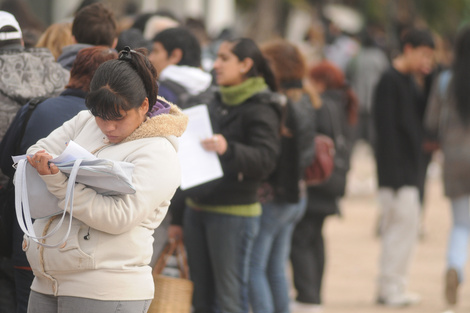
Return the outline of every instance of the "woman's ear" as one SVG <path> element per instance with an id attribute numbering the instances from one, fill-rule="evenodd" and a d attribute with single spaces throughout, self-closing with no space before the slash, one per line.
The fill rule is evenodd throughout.
<path id="1" fill-rule="evenodd" d="M 245 58 L 242 62 L 241 60 L 241 68 L 240 70 L 242 74 L 244 74 L 248 73 L 251 69 L 253 67 L 254 63 L 253 59 L 249 58 Z"/>
<path id="2" fill-rule="evenodd" d="M 146 97 L 139 108 L 139 111 L 144 115 L 148 113 L 149 109 L 149 101 L 147 97 Z"/>

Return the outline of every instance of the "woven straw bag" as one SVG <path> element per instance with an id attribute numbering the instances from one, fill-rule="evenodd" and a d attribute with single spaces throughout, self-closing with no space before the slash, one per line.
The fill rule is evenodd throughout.
<path id="1" fill-rule="evenodd" d="M 171 240 L 165 247 L 160 256 L 153 270 L 153 276 L 155 284 L 155 293 L 154 298 L 147 313 L 190 313 L 191 311 L 193 288 L 193 284 L 191 280 L 189 280 L 189 273 L 186 254 L 182 240 Z M 179 278 L 162 275 L 162 272 L 167 264 L 169 257 L 173 255 L 176 256 L 180 274 Z"/>

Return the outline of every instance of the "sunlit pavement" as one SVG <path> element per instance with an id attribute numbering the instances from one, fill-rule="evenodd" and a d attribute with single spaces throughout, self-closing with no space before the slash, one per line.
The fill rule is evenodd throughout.
<path id="1" fill-rule="evenodd" d="M 347 195 L 341 202 L 343 217 L 330 217 L 326 223 L 325 232 L 327 252 L 327 266 L 324 279 L 323 306 L 323 313 L 367 313 L 378 312 L 441 313 L 447 310 L 443 295 L 443 282 L 445 267 L 445 251 L 450 220 L 449 201 L 444 197 L 440 175 L 439 157 L 435 157 L 428 172 L 425 206 L 423 218 L 424 233 L 416 249 L 410 273 L 409 290 L 422 296 L 422 302 L 416 306 L 401 308 L 391 308 L 375 305 L 375 286 L 380 245 L 375 232 L 378 209 L 376 195 L 375 163 L 369 146 L 360 142 L 356 147 L 352 159 L 352 167 L 348 177 L 348 185 Z M 464 284 L 459 289 L 459 302 L 453 313 L 470 312 L 470 283 Z"/>

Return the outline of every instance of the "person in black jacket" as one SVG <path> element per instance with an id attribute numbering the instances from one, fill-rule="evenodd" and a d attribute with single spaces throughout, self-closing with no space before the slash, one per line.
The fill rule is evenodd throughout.
<path id="1" fill-rule="evenodd" d="M 275 170 L 264 184 L 260 190 L 261 201 L 263 210 L 261 218 L 260 230 L 255 242 L 250 264 L 250 286 L 249 290 L 251 307 L 254 313 L 264 313 L 289 312 L 289 288 L 286 276 L 286 266 L 289 256 L 292 233 L 295 225 L 305 213 L 306 193 L 303 175 L 306 167 L 312 162 L 314 153 L 315 117 L 315 109 L 312 103 L 310 95 L 304 90 L 302 81 L 305 76 L 306 68 L 305 61 L 298 47 L 288 41 L 276 40 L 262 45 L 262 52 L 269 61 L 277 80 L 279 89 L 286 97 L 286 102 L 283 108 L 283 115 L 281 129 L 281 154 Z"/>
<path id="2" fill-rule="evenodd" d="M 218 183 L 199 195 L 192 196 L 186 201 L 188 206 L 184 220 L 184 240 L 187 251 L 190 276 L 194 283 L 193 307 L 195 313 L 229 312 L 245 313 L 249 311 L 247 298 L 249 262 L 254 240 L 258 232 L 261 209 L 257 194 L 260 183 L 275 169 L 280 151 L 280 95 L 271 92 L 276 89 L 273 73 L 256 44 L 251 39 L 241 38 L 221 43 L 214 66 L 219 89 L 208 104 L 211 121 L 215 135 L 202 141 L 203 148 L 218 154 L 223 170 L 223 176 Z"/>
<path id="3" fill-rule="evenodd" d="M 307 191 L 308 202 L 305 214 L 296 226 L 293 235 L 291 256 L 294 284 L 297 294 L 296 300 L 292 305 L 292 311 L 320 312 L 322 303 L 321 294 L 322 284 L 325 262 L 325 249 L 322 231 L 325 220 L 329 215 L 340 214 L 339 199 L 344 196 L 346 185 L 346 176 L 349 169 L 350 157 L 354 140 L 353 128 L 357 121 L 358 101 L 356 95 L 346 83 L 344 75 L 338 67 L 327 61 L 323 61 L 311 68 L 308 75 L 311 83 L 320 94 L 323 103 L 316 113 L 316 131 L 333 139 L 335 145 L 334 168 L 330 177 L 325 181 L 316 185 L 308 186 Z"/>
<path id="4" fill-rule="evenodd" d="M 406 292 L 406 280 L 413 250 L 417 239 L 418 232 L 420 208 L 419 193 L 423 137 L 423 111 L 420 107 L 420 94 L 412 74 L 428 74 L 432 68 L 434 43 L 431 33 L 426 30 L 411 29 L 404 33 L 401 41 L 402 53 L 394 60 L 391 68 L 383 73 L 375 91 L 373 103 L 373 113 L 377 137 L 375 148 L 379 189 L 379 202 L 381 210 L 380 230 L 381 234 L 382 246 L 378 284 L 377 303 L 389 306 L 401 306 L 419 303 L 419 296 Z"/>

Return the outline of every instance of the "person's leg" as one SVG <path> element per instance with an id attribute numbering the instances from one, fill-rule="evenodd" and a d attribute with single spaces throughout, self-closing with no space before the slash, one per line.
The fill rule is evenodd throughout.
<path id="1" fill-rule="evenodd" d="M 417 239 L 420 207 L 419 196 L 419 190 L 415 187 L 406 186 L 395 191 L 388 189 L 381 188 L 379 191 L 379 199 L 382 205 L 383 222 L 382 235 L 382 251 L 380 261 L 379 292 L 379 303 L 398 306 L 411 304 L 418 299 L 413 299 L 405 294 L 406 280 L 413 251 Z"/>
<path id="2" fill-rule="evenodd" d="M 217 306 L 221 313 L 248 313 L 248 288 L 249 264 L 254 241 L 258 233 L 260 217 L 244 217 L 225 214 L 207 213 L 206 226 L 208 245 L 215 283 L 216 297 Z"/>
<path id="3" fill-rule="evenodd" d="M 17 307 L 16 313 L 25 313 L 27 312 L 29 297 L 31 290 L 30 288 L 34 277 L 32 270 L 27 268 L 23 268 L 15 267 L 14 273 L 15 277 Z"/>
<path id="4" fill-rule="evenodd" d="M 466 264 L 470 229 L 470 208 L 469 197 L 465 196 L 456 199 L 452 199 L 452 214 L 453 222 L 448 244 L 447 255 L 447 267 L 448 269 L 452 268 L 456 270 L 459 277 L 459 281 L 462 282 L 464 278 L 464 269 Z"/>
<path id="5" fill-rule="evenodd" d="M 453 305 L 457 303 L 457 288 L 464 279 L 464 271 L 467 260 L 468 246 L 470 230 L 470 202 L 468 196 L 452 199 L 452 215 L 453 221 L 448 243 L 447 252 L 447 270 L 445 280 L 445 296 L 448 304 Z"/>
<path id="6" fill-rule="evenodd" d="M 187 253 L 189 270 L 190 270 L 190 277 L 194 284 L 193 301 L 194 313 L 210 313 L 215 312 L 215 293 L 214 280 L 212 266 L 209 254 L 207 240 L 207 234 L 204 223 L 205 213 L 188 208 L 185 210 L 184 225 L 184 241 Z"/>
<path id="7" fill-rule="evenodd" d="M 27 313 L 58 313 L 58 298 L 54 296 L 50 295 L 41 294 L 31 290 L 29 300 L 28 309 Z"/>
<path id="8" fill-rule="evenodd" d="M 26 257 L 26 253 L 22 250 L 23 232 L 16 221 L 13 230 L 13 237 L 12 235 L 13 245 L 12 249 L 13 253 L 12 257 L 14 268 L 14 273 L 16 292 L 16 296 L 17 308 L 16 313 L 26 313 L 27 311 L 28 304 L 30 292 L 30 288 L 33 281 L 34 277 L 32 270 Z"/>
<path id="9" fill-rule="evenodd" d="M 270 313 L 274 312 L 273 300 L 266 271 L 273 244 L 274 237 L 278 227 L 279 222 L 277 221 L 275 212 L 275 204 L 269 203 L 265 203 L 263 206 L 262 215 L 260 218 L 260 228 L 257 236 L 254 242 L 253 249 L 250 261 L 249 290 L 249 299 L 252 311 L 255 313 Z"/>
<path id="10" fill-rule="evenodd" d="M 274 239 L 270 256 L 268 262 L 267 271 L 274 307 L 274 313 L 289 313 L 289 288 L 286 275 L 286 267 L 288 260 L 291 247 L 293 229 L 295 225 L 304 213 L 305 209 L 305 199 L 302 199 L 300 202 L 292 204 L 285 204 L 278 207 L 281 224 Z"/>
<path id="11" fill-rule="evenodd" d="M 292 244 L 290 256 L 292 266 L 294 286 L 297 292 L 296 300 L 303 303 L 316 304 L 321 304 L 320 292 L 321 280 L 321 273 L 323 272 L 324 250 L 323 239 L 321 235 L 321 226 L 325 217 L 321 215 L 310 214 L 307 212 L 295 227 L 292 238 Z"/>
<path id="12" fill-rule="evenodd" d="M 0 313 L 10 313 L 16 311 L 15 291 L 14 272 L 11 258 L 0 257 Z"/>

